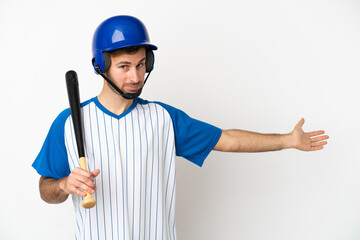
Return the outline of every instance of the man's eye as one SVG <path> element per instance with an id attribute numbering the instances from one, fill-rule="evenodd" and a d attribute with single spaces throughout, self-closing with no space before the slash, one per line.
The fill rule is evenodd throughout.
<path id="1" fill-rule="evenodd" d="M 143 67 L 144 65 L 144 63 L 140 63 L 136 66 L 139 68 Z"/>
<path id="2" fill-rule="evenodd" d="M 120 65 L 119 68 L 125 70 L 127 69 L 127 65 Z"/>

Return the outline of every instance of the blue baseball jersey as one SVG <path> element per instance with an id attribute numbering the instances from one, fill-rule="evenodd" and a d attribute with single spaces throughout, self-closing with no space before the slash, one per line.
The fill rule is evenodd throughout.
<path id="1" fill-rule="evenodd" d="M 193 119 L 180 110 L 160 102 L 150 102 L 136 97 L 130 108 L 120 115 L 116 115 L 106 109 L 96 97 L 83 103 L 81 108 L 82 112 L 85 153 L 88 171 L 100 169 L 100 175 L 94 180 L 98 190 L 92 195 L 96 201 L 96 207 L 89 209 L 84 209 L 81 205 L 82 197 L 72 194 L 76 216 L 75 239 L 176 239 L 175 202 L 175 181 L 176 177 L 175 164 L 175 156 L 181 156 L 200 166 L 219 140 L 221 133 L 220 129 L 209 124 Z M 66 109 L 58 115 L 51 127 L 41 150 L 34 162 L 33 166 L 41 176 L 58 179 L 68 176 L 73 169 L 80 166 L 70 113 L 70 109 Z"/>

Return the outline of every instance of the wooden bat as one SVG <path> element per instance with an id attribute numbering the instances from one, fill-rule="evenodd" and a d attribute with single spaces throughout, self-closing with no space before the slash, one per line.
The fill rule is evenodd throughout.
<path id="1" fill-rule="evenodd" d="M 80 100 L 79 87 L 77 75 L 75 71 L 71 70 L 65 74 L 66 79 L 66 83 L 71 113 L 75 135 L 77 146 L 80 164 L 80 166 L 82 169 L 87 171 L 85 155 L 82 128 L 81 108 L 80 104 Z M 86 195 L 81 203 L 84 208 L 91 208 L 95 206 L 96 202 L 89 193 L 85 191 Z"/>

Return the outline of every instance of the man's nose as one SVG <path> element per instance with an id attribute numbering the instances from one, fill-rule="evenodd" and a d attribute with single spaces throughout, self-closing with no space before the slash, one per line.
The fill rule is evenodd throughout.
<path id="1" fill-rule="evenodd" d="M 135 68 L 131 70 L 130 75 L 130 80 L 132 83 L 136 83 L 140 82 L 140 75 L 139 71 Z"/>

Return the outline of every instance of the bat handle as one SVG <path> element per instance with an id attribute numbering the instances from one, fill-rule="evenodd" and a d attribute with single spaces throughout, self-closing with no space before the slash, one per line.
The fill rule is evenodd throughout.
<path id="1" fill-rule="evenodd" d="M 91 208 L 95 206 L 96 202 L 89 193 L 85 191 L 86 195 L 83 199 L 82 204 L 83 207 L 86 208 Z M 80 157 L 80 166 L 82 169 L 87 171 L 86 162 L 86 161 L 85 157 Z"/>

